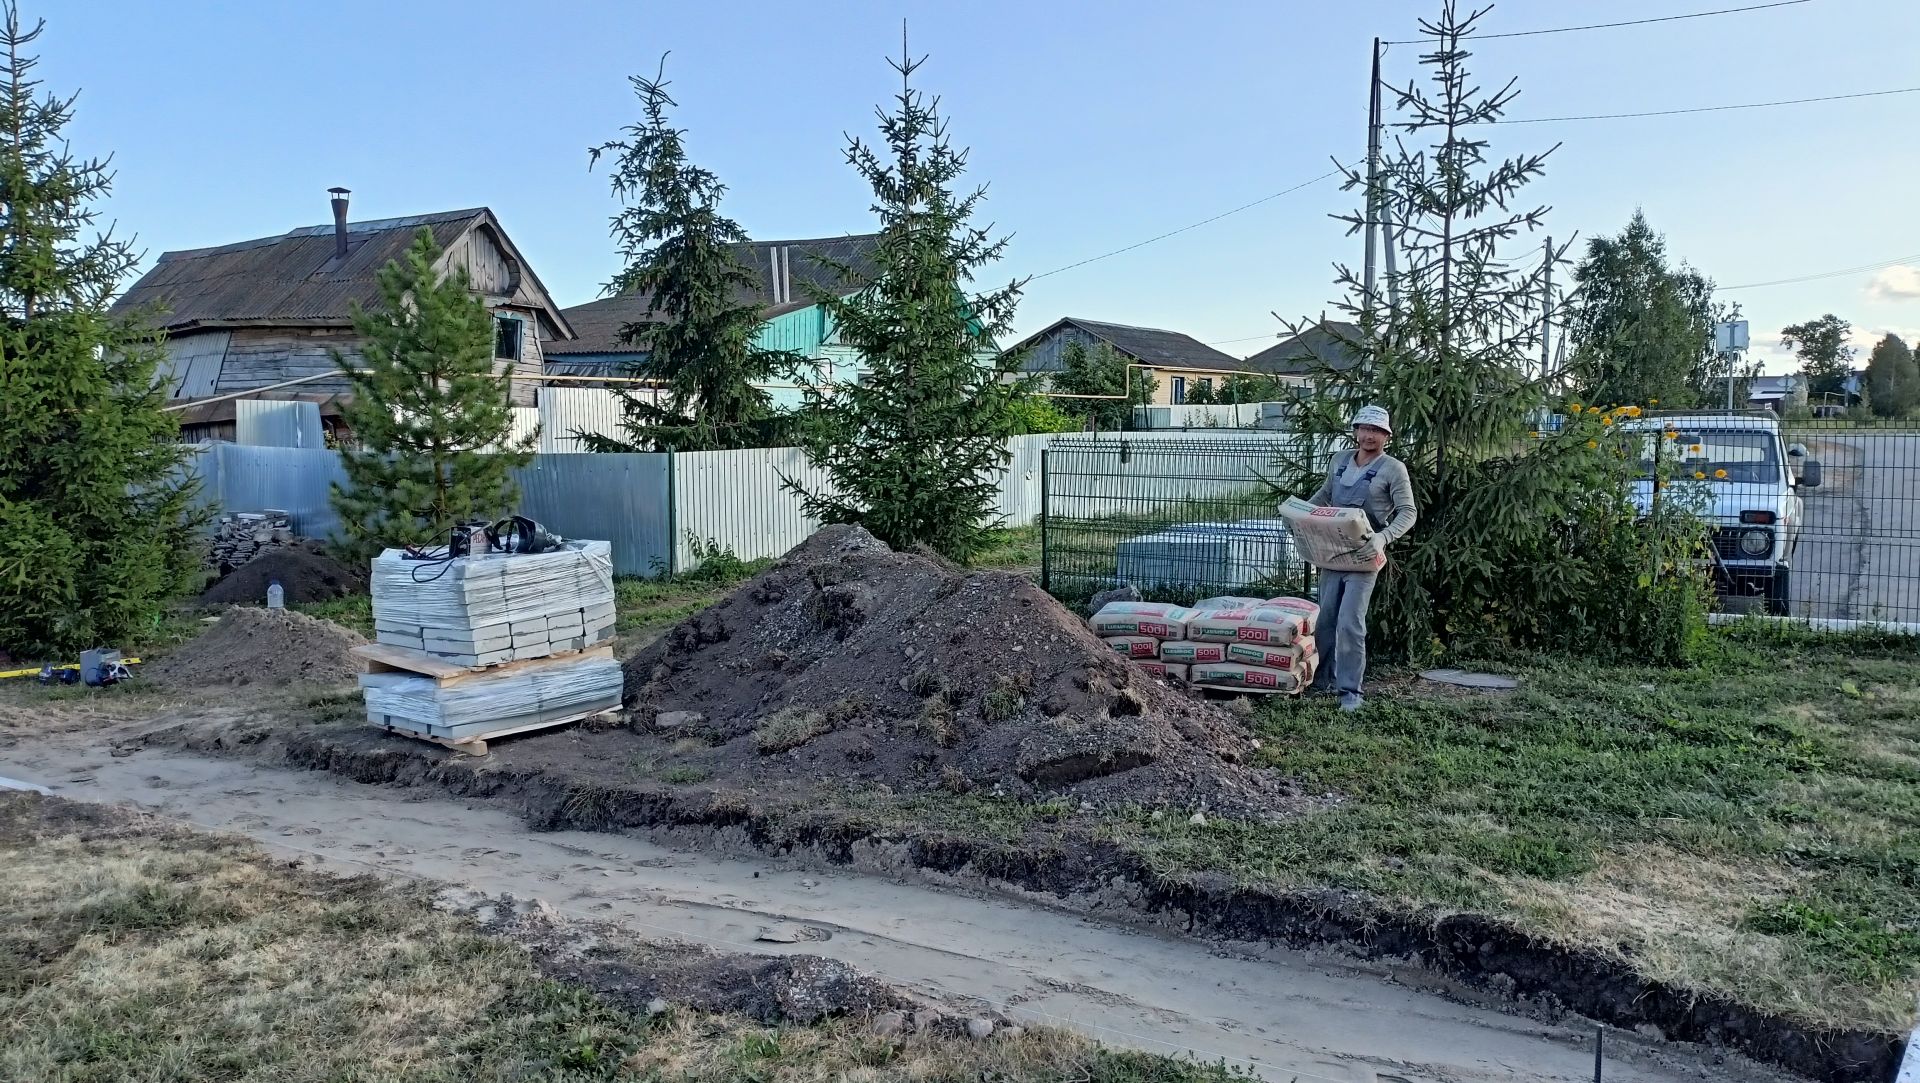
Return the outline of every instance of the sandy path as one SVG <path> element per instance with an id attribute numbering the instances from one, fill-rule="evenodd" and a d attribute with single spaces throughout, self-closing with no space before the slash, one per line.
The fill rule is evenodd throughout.
<path id="1" fill-rule="evenodd" d="M 547 901 L 566 914 L 625 925 L 641 935 L 760 953 L 804 952 L 827 955 L 941 999 L 984 1002 L 1023 1020 L 1067 1026 L 1112 1044 L 1240 1063 L 1276 1080 L 1447 1083 L 1588 1081 L 1593 1078 L 1590 1028 L 1557 1026 L 1454 1002 L 1323 957 L 1261 949 L 1259 959 L 1222 954 L 1216 946 L 1103 924 L 1005 899 L 943 892 L 923 885 L 669 848 L 629 836 L 577 832 L 531 833 L 508 810 L 406 790 L 353 784 L 324 774 L 155 750 L 115 751 L 77 734 L 0 748 L 0 783 L 40 785 L 69 798 L 137 803 L 206 828 L 242 833 L 276 850 L 304 855 L 321 868 L 424 877 Z M 1784 1079 L 1731 1056 L 1724 1067 L 1610 1032 L 1607 1083 Z M 817 940 L 792 944 L 756 941 L 762 929 L 796 926 Z"/>

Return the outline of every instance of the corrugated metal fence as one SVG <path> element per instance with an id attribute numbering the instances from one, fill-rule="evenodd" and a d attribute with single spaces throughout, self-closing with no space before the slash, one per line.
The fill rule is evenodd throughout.
<path id="1" fill-rule="evenodd" d="M 830 480 L 796 448 L 675 454 L 542 453 L 515 474 L 523 492 L 520 510 L 563 536 L 610 540 L 617 574 L 647 576 L 691 568 L 697 561 L 694 545 L 712 545 L 747 560 L 781 555 L 818 528 L 818 521 L 804 513 L 800 497 L 783 486 L 785 477 L 811 489 L 824 489 Z M 203 482 L 203 499 L 225 511 L 287 510 L 300 534 L 325 538 L 340 525 L 329 503 L 330 483 L 347 481 L 337 453 L 330 450 L 209 444 L 196 446 L 195 468 Z M 1095 438 L 1073 434 L 1014 438 L 997 510 L 1006 526 L 1025 526 L 1037 521 L 1042 508 L 1042 456 L 1057 439 L 1119 455 L 1121 446 L 1181 439 L 1179 434 L 1131 433 Z M 1273 432 L 1222 433 L 1220 438 L 1273 442 Z"/>

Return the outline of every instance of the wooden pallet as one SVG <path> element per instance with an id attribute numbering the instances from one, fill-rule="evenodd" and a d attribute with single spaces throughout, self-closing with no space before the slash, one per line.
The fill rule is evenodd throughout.
<path id="1" fill-rule="evenodd" d="M 364 663 L 368 673 L 398 672 L 433 678 L 441 687 L 474 676 L 524 671 L 559 662 L 570 662 L 584 658 L 613 658 L 612 646 L 606 644 L 558 653 L 538 658 L 473 667 L 460 665 L 420 650 L 388 644 L 371 643 L 353 647 L 350 653 Z"/>
<path id="2" fill-rule="evenodd" d="M 413 729 L 393 724 L 370 721 L 370 725 L 387 732 L 438 745 L 454 751 L 477 757 L 487 756 L 489 752 L 488 741 L 523 733 L 583 721 L 592 717 L 613 715 L 618 708 L 595 708 L 555 718 L 538 720 L 517 725 L 508 722 L 500 729 L 458 738 L 440 737 L 421 733 Z"/>

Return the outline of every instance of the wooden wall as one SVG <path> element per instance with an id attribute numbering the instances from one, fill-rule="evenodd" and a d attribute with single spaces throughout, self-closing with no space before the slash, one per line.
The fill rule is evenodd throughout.
<path id="1" fill-rule="evenodd" d="M 495 297 L 512 297 L 522 285 L 522 276 L 489 229 L 483 226 L 469 231 L 450 246 L 442 257 L 441 266 L 447 268 L 462 266 L 467 268 L 474 290 L 483 295 Z"/>
<path id="2" fill-rule="evenodd" d="M 205 331 L 168 339 L 165 344 L 166 357 L 157 376 L 167 388 L 169 398 L 202 398 L 214 395 L 231 335 L 225 331 Z"/>
<path id="3" fill-rule="evenodd" d="M 217 394 L 247 390 L 295 378 L 336 372 L 329 350 L 338 348 L 352 358 L 359 340 L 352 328 L 268 328 L 240 328 L 232 331 L 216 390 Z M 296 386 L 302 392 L 327 393 L 347 391 L 348 385 L 344 377 L 335 376 Z"/>

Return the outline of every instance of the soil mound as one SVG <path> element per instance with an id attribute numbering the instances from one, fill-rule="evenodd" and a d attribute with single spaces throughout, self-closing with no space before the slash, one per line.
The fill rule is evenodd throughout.
<path id="1" fill-rule="evenodd" d="M 296 684 L 336 685 L 352 683 L 360 667 L 348 651 L 367 641 L 350 629 L 288 610 L 237 607 L 229 609 L 210 629 L 153 664 L 142 667 L 141 676 L 154 683 L 181 689 L 204 686 L 286 686 Z"/>
<path id="2" fill-rule="evenodd" d="M 265 600 L 270 582 L 277 579 L 281 583 L 287 603 L 312 603 L 367 592 L 369 575 L 365 568 L 355 568 L 311 548 L 285 548 L 271 550 L 236 568 L 211 586 L 198 597 L 201 604 L 261 605 Z"/>
<path id="3" fill-rule="evenodd" d="M 1268 771 L 1243 765 L 1256 746 L 1223 709 L 1158 682 L 1102 644 L 1079 619 L 1024 577 L 1002 572 L 967 573 L 932 557 L 893 551 L 856 526 L 824 528 L 733 594 L 676 627 L 626 662 L 629 716 L 635 728 L 702 740 L 710 747 L 691 764 L 729 781 L 781 778 L 912 790 L 989 791 L 1010 797 L 1065 793 L 1100 804 L 1202 808 L 1255 817 L 1293 811 L 1303 805 L 1290 784 Z"/>

